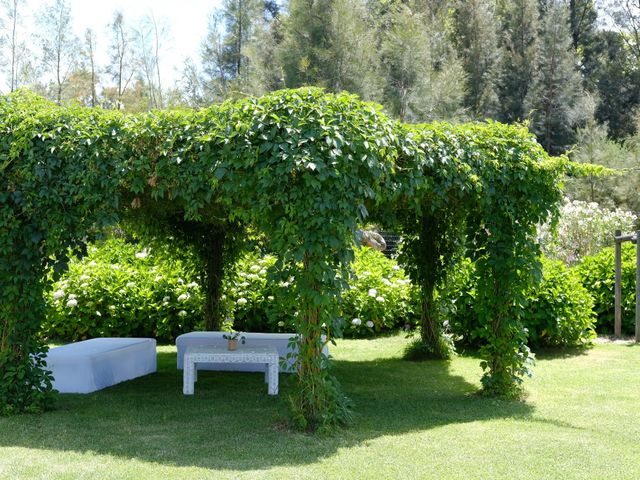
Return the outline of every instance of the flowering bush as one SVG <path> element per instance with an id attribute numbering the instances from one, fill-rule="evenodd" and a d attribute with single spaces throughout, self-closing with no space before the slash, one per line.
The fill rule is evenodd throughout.
<path id="1" fill-rule="evenodd" d="M 342 292 L 341 305 L 341 312 L 346 324 L 344 330 L 345 335 L 362 336 L 368 336 L 406 326 L 412 327 L 416 325 L 419 319 L 417 291 L 411 283 L 408 277 L 395 261 L 387 258 L 380 252 L 367 247 L 356 250 L 355 255 L 355 260 L 352 266 L 354 277 L 349 282 L 350 288 Z"/>
<path id="2" fill-rule="evenodd" d="M 201 321 L 203 301 L 198 283 L 194 281 L 195 275 L 181 262 L 125 242 L 119 239 L 111 239 L 89 248 L 88 255 L 83 258 L 71 258 L 69 269 L 52 287 L 46 296 L 47 310 L 46 320 L 43 324 L 43 334 L 48 337 L 67 341 L 106 336 L 126 337 L 154 337 L 162 341 L 170 341 L 185 331 L 194 330 Z"/>
<path id="3" fill-rule="evenodd" d="M 567 200 L 562 208 L 556 237 L 548 223 L 539 228 L 539 238 L 544 254 L 550 258 L 561 260 L 568 265 L 575 264 L 587 256 L 597 254 L 603 247 L 613 245 L 613 238 L 616 228 L 628 233 L 634 230 L 637 216 L 630 212 L 619 209 L 611 210 L 599 207 L 598 203 Z"/>
<path id="4" fill-rule="evenodd" d="M 268 272 L 273 271 L 276 261 L 276 257 L 268 254 L 262 255 L 257 251 L 247 253 L 240 258 L 231 272 L 224 280 L 223 291 L 224 312 L 226 316 L 232 318 L 234 327 L 243 331 L 262 332 L 295 332 L 294 318 L 297 314 L 295 307 L 295 295 L 291 287 L 293 280 L 277 281 L 271 278 Z"/>
<path id="5" fill-rule="evenodd" d="M 577 270 L 567 268 L 562 262 L 542 258 L 543 277 L 539 285 L 527 293 L 527 305 L 523 312 L 522 322 L 528 331 L 528 343 L 531 347 L 548 346 L 582 346 L 590 343 L 595 336 L 595 324 L 594 301 L 588 290 L 583 287 Z M 467 345 L 480 346 L 479 330 L 483 327 L 478 323 L 474 310 L 477 284 L 480 280 L 476 274 L 474 264 L 467 258 L 453 277 L 449 290 L 450 300 L 448 309 L 451 331 L 458 340 Z"/>

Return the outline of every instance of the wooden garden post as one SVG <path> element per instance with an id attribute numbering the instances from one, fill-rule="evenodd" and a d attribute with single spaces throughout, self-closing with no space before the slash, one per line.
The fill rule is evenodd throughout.
<path id="1" fill-rule="evenodd" d="M 636 233 L 636 342 L 640 342 L 640 229 Z"/>
<path id="2" fill-rule="evenodd" d="M 618 339 L 621 335 L 621 242 L 621 230 L 615 230 L 615 293 L 614 316 L 614 336 Z"/>

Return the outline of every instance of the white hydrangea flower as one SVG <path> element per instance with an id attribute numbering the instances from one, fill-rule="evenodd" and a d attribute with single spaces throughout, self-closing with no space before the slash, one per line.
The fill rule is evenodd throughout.
<path id="1" fill-rule="evenodd" d="M 260 271 L 261 269 L 262 268 L 258 265 L 253 265 L 250 267 L 250 271 L 254 273 Z"/>
<path id="2" fill-rule="evenodd" d="M 385 278 L 383 278 L 382 281 L 383 284 L 387 286 L 391 286 L 392 284 L 392 283 L 389 279 Z"/>
<path id="3" fill-rule="evenodd" d="M 167 303 L 168 302 L 170 301 L 170 297 L 169 296 L 165 296 L 164 298 L 163 296 L 163 302 Z"/>
<path id="4" fill-rule="evenodd" d="M 111 305 L 107 308 L 110 308 L 108 309 L 112 311 L 116 310 L 116 307 L 113 305 Z"/>
<path id="5" fill-rule="evenodd" d="M 392 269 L 395 271 L 399 271 L 400 270 L 400 266 L 396 265 L 393 265 Z"/>
<path id="6" fill-rule="evenodd" d="M 236 303 L 239 305 L 244 305 L 248 303 L 247 299 L 246 299 L 242 297 L 238 299 Z"/>
<path id="7" fill-rule="evenodd" d="M 267 272 L 267 270 L 265 269 L 261 269 L 263 270 L 260 270 L 259 274 L 262 276 L 265 276 Z"/>
<path id="8" fill-rule="evenodd" d="M 380 296 L 377 296 L 376 299 L 376 301 L 380 303 L 384 303 L 385 301 L 384 297 Z"/>
<path id="9" fill-rule="evenodd" d="M 368 295 L 371 297 L 376 297 L 377 295 L 377 290 L 375 288 L 371 288 L 368 292 Z"/>
<path id="10" fill-rule="evenodd" d="M 185 301 L 189 299 L 190 298 L 189 294 L 185 293 L 183 293 L 178 297 L 178 301 Z"/>
<path id="11" fill-rule="evenodd" d="M 68 298 L 70 299 L 68 300 L 76 299 L 77 297 L 77 295 L 75 294 L 70 294 Z"/>
<path id="12" fill-rule="evenodd" d="M 54 300 L 58 300 L 64 297 L 65 294 L 63 290 L 58 290 L 53 293 L 53 298 Z"/>
<path id="13" fill-rule="evenodd" d="M 126 285 L 127 288 L 134 288 L 136 286 L 134 282 L 128 282 Z"/>
<path id="14" fill-rule="evenodd" d="M 78 301 L 74 298 L 70 298 L 67 303 L 67 307 L 72 308 L 77 306 L 78 305 Z"/>
<path id="15" fill-rule="evenodd" d="M 155 282 L 159 282 L 164 278 L 160 275 L 159 275 L 155 277 L 154 280 Z"/>
<path id="16" fill-rule="evenodd" d="M 81 286 L 80 284 L 81 288 L 88 288 L 89 284 L 85 282 L 86 283 L 82 283 Z"/>
<path id="17" fill-rule="evenodd" d="M 284 321 L 279 321 L 278 324 L 279 327 L 284 327 L 285 324 Z"/>
<path id="18" fill-rule="evenodd" d="M 372 328 L 374 327 L 374 325 L 373 321 L 367 321 L 366 324 L 367 327 Z"/>
<path id="19" fill-rule="evenodd" d="M 84 274 L 80 276 L 79 279 L 81 281 L 89 280 L 91 277 L 88 275 Z"/>
<path id="20" fill-rule="evenodd" d="M 269 301 L 273 301 L 274 300 L 274 296 L 268 296 L 267 298 Z"/>
<path id="21" fill-rule="evenodd" d="M 93 261 L 91 261 L 88 265 L 91 267 L 95 267 L 97 266 L 97 262 Z"/>
<path id="22" fill-rule="evenodd" d="M 187 285 L 188 288 L 197 288 L 199 286 L 198 283 L 194 282 L 192 282 Z"/>
<path id="23" fill-rule="evenodd" d="M 362 322 L 361 319 L 357 318 L 353 318 L 351 322 L 354 326 L 360 326 Z"/>
<path id="24" fill-rule="evenodd" d="M 148 257 L 149 253 L 146 249 L 145 249 L 140 252 L 138 252 L 135 254 L 135 258 L 140 259 L 144 259 Z"/>
<path id="25" fill-rule="evenodd" d="M 113 270 L 117 270 L 117 271 L 121 270 L 121 267 L 120 266 L 116 264 L 112 264 L 111 267 Z"/>
<path id="26" fill-rule="evenodd" d="M 97 316 L 101 317 L 102 315 L 100 311 L 97 311 L 95 312 Z"/>
<path id="27" fill-rule="evenodd" d="M 178 278 L 177 281 L 178 284 L 184 284 L 184 280 L 182 278 Z"/>
<path id="28" fill-rule="evenodd" d="M 187 312 L 184 310 L 182 310 L 178 312 L 178 315 L 181 317 L 183 317 L 187 315 Z"/>

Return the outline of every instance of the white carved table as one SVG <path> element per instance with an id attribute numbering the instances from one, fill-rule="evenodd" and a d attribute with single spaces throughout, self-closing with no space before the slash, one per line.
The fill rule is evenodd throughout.
<path id="1" fill-rule="evenodd" d="M 237 350 L 232 351 L 220 346 L 191 346 L 186 349 L 184 357 L 183 378 L 183 392 L 186 396 L 194 394 L 194 385 L 197 380 L 197 363 L 264 363 L 267 367 L 265 371 L 265 381 L 268 385 L 268 395 L 278 395 L 279 356 L 275 347 L 254 347 L 238 346 Z"/>

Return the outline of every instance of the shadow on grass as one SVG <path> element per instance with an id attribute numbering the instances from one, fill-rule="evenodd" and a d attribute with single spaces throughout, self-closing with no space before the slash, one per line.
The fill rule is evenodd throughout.
<path id="1" fill-rule="evenodd" d="M 431 429 L 444 425 L 502 418 L 530 418 L 532 407 L 524 403 L 502 401 L 473 395 L 475 388 L 461 377 L 450 374 L 447 362 L 407 362 L 397 359 L 358 362 L 336 361 L 335 372 L 348 396 L 355 402 L 355 425 L 330 436 L 315 436 L 289 432 L 279 427 L 288 414 L 287 398 L 292 388 L 282 374 L 280 396 L 267 396 L 263 373 L 201 372 L 194 397 L 182 396 L 182 372 L 175 369 L 175 354 L 159 352 L 157 373 L 87 395 L 61 395 L 54 411 L 38 416 L 22 416 L 0 419 L 0 446 L 16 446 L 57 451 L 87 452 L 178 466 L 192 466 L 220 470 L 247 470 L 282 465 L 304 465 L 334 454 L 338 449 L 358 445 L 377 437 Z"/>
<path id="2" fill-rule="evenodd" d="M 531 351 L 535 354 L 536 358 L 542 360 L 547 360 L 562 359 L 586 355 L 588 354 L 592 347 L 546 347 L 543 346 L 539 347 L 531 347 Z M 456 354 L 459 356 L 469 358 L 480 357 L 479 348 L 470 346 L 456 345 Z"/>

